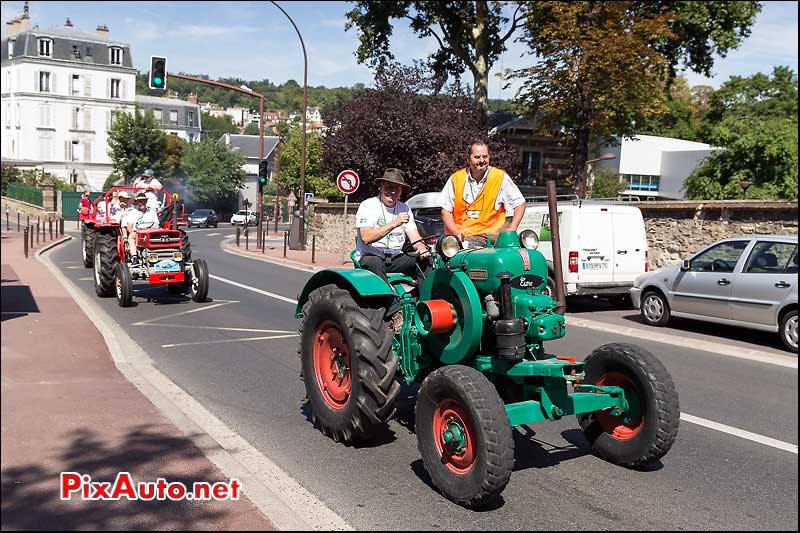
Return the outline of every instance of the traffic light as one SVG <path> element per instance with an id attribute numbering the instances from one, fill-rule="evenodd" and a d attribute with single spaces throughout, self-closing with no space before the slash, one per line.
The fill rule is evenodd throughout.
<path id="1" fill-rule="evenodd" d="M 151 62 L 149 82 L 149 87 L 152 89 L 166 90 L 167 72 L 166 65 L 166 58 L 162 57 L 151 56 Z"/>
<path id="2" fill-rule="evenodd" d="M 268 160 L 262 160 L 259 164 L 258 175 L 258 179 L 259 185 L 263 187 L 267 184 L 269 172 L 268 164 Z"/>

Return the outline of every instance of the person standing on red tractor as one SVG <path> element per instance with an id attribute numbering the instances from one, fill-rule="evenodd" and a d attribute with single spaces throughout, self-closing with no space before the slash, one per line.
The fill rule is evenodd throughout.
<path id="1" fill-rule="evenodd" d="M 91 214 L 92 208 L 90 197 L 90 192 L 87 190 L 85 190 L 80 198 L 79 203 L 78 213 L 80 214 L 83 208 L 89 209 L 87 214 Z"/>
<path id="2" fill-rule="evenodd" d="M 160 181 L 154 177 L 154 173 L 152 169 L 146 169 L 142 175 L 134 183 L 134 187 L 145 189 L 145 193 L 147 196 L 147 209 L 157 211 L 160 207 L 160 203 L 158 199 L 158 192 L 162 190 L 162 185 Z"/>
<path id="3" fill-rule="evenodd" d="M 475 141 L 470 146 L 467 159 L 467 167 L 458 170 L 447 181 L 439 197 L 439 202 L 442 207 L 442 218 L 447 231 L 477 247 L 486 246 L 486 236 L 507 230 L 517 230 L 526 209 L 525 199 L 519 189 L 505 171 L 499 168 L 490 166 L 488 145 L 482 141 Z M 513 217 L 510 221 L 506 218 L 510 215 Z"/>

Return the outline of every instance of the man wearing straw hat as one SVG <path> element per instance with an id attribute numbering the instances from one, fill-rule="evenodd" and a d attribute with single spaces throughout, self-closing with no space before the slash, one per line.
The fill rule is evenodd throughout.
<path id="1" fill-rule="evenodd" d="M 379 194 L 362 202 L 356 214 L 356 229 L 357 235 L 356 258 L 364 269 L 368 270 L 387 280 L 387 272 L 397 272 L 416 278 L 417 262 L 419 258 L 423 271 L 429 268 L 430 251 L 421 239 L 409 206 L 400 200 L 401 194 L 411 188 L 406 181 L 404 172 L 396 168 L 387 168 L 382 177 L 376 180 L 380 187 Z M 387 316 L 392 317 L 393 326 L 397 331 L 402 320 L 399 302 L 395 296 L 394 302 L 387 311 Z M 407 238 L 412 242 L 419 241 L 414 244 L 415 256 L 402 252 Z"/>

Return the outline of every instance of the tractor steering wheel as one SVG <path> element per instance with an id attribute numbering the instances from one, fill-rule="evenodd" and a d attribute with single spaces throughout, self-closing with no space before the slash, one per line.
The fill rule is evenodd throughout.
<path id="1" fill-rule="evenodd" d="M 407 241 L 404 245 L 402 250 L 404 254 L 414 257 L 419 257 L 419 253 L 414 249 L 414 245 L 421 242 L 423 243 L 428 251 L 432 256 L 431 247 L 426 241 L 431 238 L 434 237 L 438 238 L 441 234 L 431 235 L 421 238 L 414 241 Z"/>

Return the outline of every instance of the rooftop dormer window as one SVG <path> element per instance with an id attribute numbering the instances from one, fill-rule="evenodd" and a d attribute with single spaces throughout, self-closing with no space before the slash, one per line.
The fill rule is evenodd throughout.
<path id="1" fill-rule="evenodd" d="M 8 44 L 8 57 L 9 59 L 13 58 L 16 39 L 9 39 Z"/>
<path id="2" fill-rule="evenodd" d="M 38 52 L 40 57 L 52 57 L 52 39 L 40 38 L 38 41 Z"/>
<path id="3" fill-rule="evenodd" d="M 110 53 L 110 64 L 115 65 L 122 65 L 123 49 L 116 47 L 112 47 L 109 49 Z"/>

